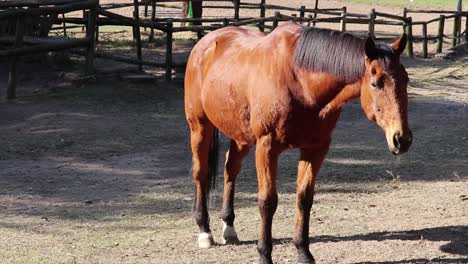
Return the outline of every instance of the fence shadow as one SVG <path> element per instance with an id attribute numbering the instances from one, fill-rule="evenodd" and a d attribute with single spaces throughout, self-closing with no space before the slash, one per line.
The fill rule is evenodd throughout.
<path id="1" fill-rule="evenodd" d="M 331 243 L 357 241 L 389 241 L 393 240 L 414 241 L 420 240 L 439 241 L 447 241 L 448 243 L 441 246 L 439 250 L 446 253 L 458 255 L 464 255 L 468 256 L 468 242 L 466 239 L 468 236 L 468 226 L 442 226 L 440 227 L 428 228 L 416 230 L 394 231 L 377 232 L 347 236 L 323 236 L 311 237 L 310 239 L 312 243 Z M 435 263 L 433 262 L 424 262 L 426 259 L 415 259 L 413 260 L 409 260 L 390 262 L 360 262 L 363 263 Z M 292 238 L 282 238 L 273 240 L 273 244 L 282 244 L 286 242 L 292 242 Z M 251 240 L 247 241 L 241 241 L 240 244 L 254 244 L 258 242 L 255 240 Z M 456 262 L 440 262 L 443 263 L 460 263 L 458 259 L 447 260 Z M 468 258 L 463 260 L 468 262 Z"/>

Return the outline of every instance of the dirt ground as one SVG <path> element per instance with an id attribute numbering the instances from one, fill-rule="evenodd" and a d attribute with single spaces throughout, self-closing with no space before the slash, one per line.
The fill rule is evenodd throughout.
<path id="1" fill-rule="evenodd" d="M 190 175 L 191 161 L 188 130 L 183 111 L 183 73 L 175 72 L 175 81 L 168 83 L 159 78 L 155 82 L 137 83 L 122 80 L 111 72 L 128 72 L 128 67 L 99 60 L 97 80 L 71 85 L 62 82 L 70 76 L 62 72 L 76 72 L 76 63 L 41 64 L 25 61 L 19 67 L 28 73 L 20 75 L 17 100 L 0 102 L 0 263 L 254 263 L 257 259 L 256 242 L 260 220 L 256 203 L 256 182 L 253 152 L 246 159 L 237 183 L 236 204 L 236 228 L 241 242 L 235 245 L 217 246 L 207 250 L 197 249 L 197 228 L 192 216 L 193 188 Z M 390 264 L 411 263 L 468 263 L 468 56 L 452 61 L 403 59 L 410 76 L 410 123 L 415 140 L 410 152 L 400 157 L 393 157 L 387 149 L 383 131 L 365 118 L 358 101 L 353 101 L 346 106 L 334 134 L 332 147 L 320 173 L 311 220 L 311 249 L 318 263 Z M 274 247 L 273 258 L 276 263 L 296 263 L 296 251 L 291 240 L 293 229 L 297 151 L 288 151 L 281 156 L 278 184 L 280 199 L 273 226 Z M 222 187 L 219 183 L 210 204 L 211 222 L 215 241 L 220 242 L 222 224 L 220 217 Z M 0 60 L 0 94 L 3 99 L 6 83 L 6 62 Z M 186 42 L 179 41 L 178 52 L 187 53 Z M 226 151 L 228 140 L 222 137 L 222 150 Z M 365 8 L 357 4 L 354 9 Z"/>

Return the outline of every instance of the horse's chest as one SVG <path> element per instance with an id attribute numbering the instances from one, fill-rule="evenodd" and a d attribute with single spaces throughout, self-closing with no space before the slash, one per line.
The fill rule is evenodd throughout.
<path id="1" fill-rule="evenodd" d="M 324 142 L 328 142 L 339 117 L 340 112 L 338 111 L 328 116 L 324 119 L 319 117 L 317 111 L 306 111 L 302 113 L 293 113 L 289 115 L 282 126 L 281 132 L 279 134 L 285 144 L 293 148 L 302 148 L 315 146 Z"/>

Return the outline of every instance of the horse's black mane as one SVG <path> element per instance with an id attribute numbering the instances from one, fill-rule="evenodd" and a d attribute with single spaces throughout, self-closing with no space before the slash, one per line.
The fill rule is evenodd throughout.
<path id="1" fill-rule="evenodd" d="M 347 83 L 351 83 L 358 80 L 363 76 L 365 68 L 364 66 L 365 40 L 357 37 L 351 34 L 327 29 L 309 28 L 303 28 L 296 47 L 294 61 L 299 67 L 314 71 L 326 72 L 335 75 L 341 81 Z M 388 58 L 393 55 L 393 50 L 385 44 L 376 45 L 379 59 L 384 61 L 387 66 L 389 62 Z"/>

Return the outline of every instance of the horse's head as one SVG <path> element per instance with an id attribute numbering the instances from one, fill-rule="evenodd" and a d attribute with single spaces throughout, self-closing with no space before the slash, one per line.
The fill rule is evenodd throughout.
<path id="1" fill-rule="evenodd" d="M 404 153 L 408 150 L 412 142 L 412 133 L 408 125 L 408 98 L 407 93 L 408 75 L 404 67 L 400 62 L 400 55 L 404 51 L 408 37 L 404 34 L 401 38 L 394 42 L 393 46 L 379 45 L 375 44 L 372 38 L 367 38 L 365 46 L 365 71 L 361 87 L 361 104 L 363 109 L 369 120 L 375 121 L 385 132 L 388 145 L 391 152 L 396 155 Z"/>

